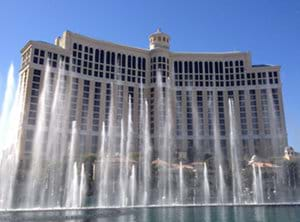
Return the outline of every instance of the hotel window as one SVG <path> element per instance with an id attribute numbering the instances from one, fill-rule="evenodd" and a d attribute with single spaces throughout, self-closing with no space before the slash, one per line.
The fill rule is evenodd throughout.
<path id="1" fill-rule="evenodd" d="M 79 79 L 77 78 L 72 78 L 71 89 L 71 100 L 69 118 L 69 128 L 73 127 L 72 126 L 72 121 L 74 121 L 76 120 L 77 106 L 77 101 L 79 85 Z"/>
<path id="2" fill-rule="evenodd" d="M 92 127 L 93 131 L 99 131 L 100 120 L 100 112 L 101 94 L 101 82 L 95 82 L 94 89 L 94 98 L 93 115 L 93 125 Z"/>
<path id="3" fill-rule="evenodd" d="M 197 108 L 198 122 L 199 134 L 203 136 L 204 134 L 204 122 L 203 105 L 203 95 L 202 91 L 197 91 Z"/>
<path id="4" fill-rule="evenodd" d="M 194 67 L 195 73 L 199 73 L 199 68 L 198 70 L 199 66 L 198 68 L 198 62 L 195 61 L 194 63 Z"/>
<path id="5" fill-rule="evenodd" d="M 111 60 L 109 59 L 111 59 L 110 56 L 110 51 L 107 51 L 106 54 L 106 64 L 108 64 L 109 65 Z"/>
<path id="6" fill-rule="evenodd" d="M 184 72 L 187 73 L 188 73 L 188 62 L 186 60 L 184 63 Z"/>
<path id="7" fill-rule="evenodd" d="M 274 114 L 272 115 L 274 116 L 273 119 L 275 120 L 273 120 L 275 127 L 275 128 L 277 131 L 278 134 L 283 128 L 281 121 L 281 114 L 280 105 L 279 96 L 279 92 L 277 88 L 274 89 L 271 89 L 271 99 L 273 100 L 269 102 L 271 102 L 271 106 L 273 110 L 272 110 Z"/>
<path id="8" fill-rule="evenodd" d="M 261 91 L 260 89 L 261 97 L 261 108 L 262 120 L 264 128 L 264 133 L 267 135 L 271 134 L 271 128 L 269 114 L 270 113 L 268 104 L 268 100 L 267 91 L 266 89 L 262 89 Z"/>
<path id="9" fill-rule="evenodd" d="M 177 73 L 178 73 L 178 62 L 176 60 L 174 63 L 174 72 Z"/>
<path id="10" fill-rule="evenodd" d="M 209 73 L 213 73 L 213 63 L 211 62 L 209 62 Z"/>
<path id="11" fill-rule="evenodd" d="M 80 124 L 81 130 L 87 130 L 88 115 L 89 99 L 90 85 L 90 81 L 86 80 L 84 80 L 83 85 L 84 86 L 83 89 L 82 103 L 81 120 L 81 126 Z"/>
<path id="12" fill-rule="evenodd" d="M 247 123 L 246 108 L 245 91 L 241 90 L 239 92 L 238 90 L 239 96 L 239 101 L 240 113 L 241 129 L 241 133 L 242 135 L 246 135 L 248 134 Z"/>
<path id="13" fill-rule="evenodd" d="M 217 96 L 218 94 L 218 102 L 219 124 L 220 135 L 223 136 L 225 136 L 226 132 L 225 127 L 225 121 L 224 106 L 224 102 L 223 93 L 222 91 L 218 91 Z"/>
<path id="14" fill-rule="evenodd" d="M 255 135 L 258 135 L 259 133 L 258 115 L 258 112 L 256 102 L 256 92 L 255 90 L 251 90 L 249 91 L 250 95 L 250 103 L 252 124 L 252 131 L 253 129 L 252 133 Z"/>
<path id="15" fill-rule="evenodd" d="M 215 73 L 219 73 L 219 66 L 218 62 L 215 62 Z"/>
<path id="16" fill-rule="evenodd" d="M 213 93 L 215 92 L 211 91 L 207 91 L 207 104 L 208 110 L 207 114 L 208 124 L 208 135 L 212 136 L 213 134 L 213 122 L 214 106 L 214 102 Z"/>
<path id="17" fill-rule="evenodd" d="M 106 92 L 105 97 L 106 95 L 105 104 L 105 129 L 107 132 L 108 128 L 109 120 L 110 109 L 112 104 L 111 105 L 112 99 L 111 101 L 112 90 L 111 83 L 106 83 Z"/>
<path id="18" fill-rule="evenodd" d="M 39 93 L 40 80 L 41 74 L 41 70 L 35 69 L 34 68 L 33 72 L 32 89 L 31 94 L 29 114 L 28 120 L 28 124 L 33 125 L 35 125 L 36 124 L 37 112 L 38 103 Z"/>
<path id="19" fill-rule="evenodd" d="M 204 64 L 205 68 L 205 72 L 206 74 L 209 73 L 208 66 L 208 62 L 205 62 Z"/>
<path id="20" fill-rule="evenodd" d="M 191 62 L 189 62 L 189 73 L 193 73 L 193 63 Z"/>
<path id="21" fill-rule="evenodd" d="M 187 126 L 187 136 L 193 136 L 193 121 L 192 104 L 192 91 L 186 91 L 186 116 L 187 124 L 186 122 Z"/>
<path id="22" fill-rule="evenodd" d="M 219 69 L 220 73 L 223 73 L 223 62 L 219 62 L 219 66 L 220 70 Z"/>
<path id="23" fill-rule="evenodd" d="M 45 51 L 41 49 L 36 49 L 38 48 L 34 49 L 33 63 L 43 65 L 44 63 Z"/>
<path id="24" fill-rule="evenodd" d="M 180 91 L 176 91 L 176 134 L 177 136 L 181 136 L 182 134 L 182 114 L 183 116 L 182 109 L 182 92 Z"/>

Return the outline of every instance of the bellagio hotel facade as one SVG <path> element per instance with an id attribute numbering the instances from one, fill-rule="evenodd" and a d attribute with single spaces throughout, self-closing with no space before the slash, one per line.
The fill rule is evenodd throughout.
<path id="1" fill-rule="evenodd" d="M 159 103 L 159 95 L 167 89 L 171 92 L 173 98 L 171 104 L 172 117 L 171 121 L 174 130 L 173 145 L 172 149 L 177 151 L 188 161 L 194 158 L 193 153 L 201 148 L 203 155 L 211 151 L 214 145 L 217 131 L 220 146 L 225 153 L 230 149 L 230 129 L 229 98 L 233 99 L 237 133 L 239 138 L 239 148 L 246 157 L 255 154 L 264 157 L 281 153 L 281 149 L 287 145 L 287 137 L 282 96 L 282 86 L 280 78 L 280 66 L 274 65 L 252 65 L 250 52 L 198 53 L 170 52 L 170 36 L 159 30 L 149 36 L 149 49 L 142 49 L 94 39 L 68 31 L 64 32 L 61 37 L 56 38 L 54 44 L 47 43 L 42 41 L 29 41 L 21 51 L 22 55 L 22 63 L 20 73 L 24 100 L 22 124 L 20 136 L 22 159 L 31 154 L 34 135 L 37 123 L 39 94 L 41 94 L 43 81 L 47 62 L 51 70 L 51 77 L 55 79 L 60 65 L 64 71 L 65 79 L 71 91 L 67 117 L 71 127 L 71 122 L 76 121 L 78 127 L 82 152 L 96 153 L 99 148 L 102 123 L 105 122 L 107 128 L 111 110 L 111 102 L 114 102 L 114 113 L 116 123 L 122 119 L 126 122 L 128 115 L 128 102 L 131 98 L 132 106 L 133 126 L 135 142 L 134 149 L 138 151 L 139 147 L 139 142 L 141 95 L 148 101 L 150 134 L 153 148 L 159 150 L 158 139 L 161 135 L 159 129 L 161 122 L 159 111 L 161 107 L 167 105 Z"/>

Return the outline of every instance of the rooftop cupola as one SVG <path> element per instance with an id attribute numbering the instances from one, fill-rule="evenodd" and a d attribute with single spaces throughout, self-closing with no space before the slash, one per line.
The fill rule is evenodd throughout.
<path id="1" fill-rule="evenodd" d="M 156 49 L 157 48 L 161 48 L 169 50 L 170 46 L 170 36 L 167 34 L 163 32 L 162 32 L 160 28 L 158 28 L 157 31 L 149 36 L 149 46 L 150 50 Z"/>

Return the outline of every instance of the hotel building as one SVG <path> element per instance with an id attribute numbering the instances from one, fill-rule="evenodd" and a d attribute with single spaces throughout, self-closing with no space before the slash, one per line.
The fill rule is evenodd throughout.
<path id="1" fill-rule="evenodd" d="M 97 152 L 100 142 L 101 131 L 103 121 L 108 128 L 112 101 L 115 122 L 127 122 L 128 112 L 128 102 L 131 98 L 132 106 L 133 126 L 135 138 L 134 149 L 139 150 L 138 140 L 140 128 L 140 118 L 141 96 L 145 98 L 149 105 L 149 124 L 152 144 L 155 150 L 160 149 L 158 139 L 161 135 L 158 127 L 162 125 L 161 110 L 168 103 L 172 114 L 171 118 L 174 134 L 173 148 L 187 161 L 193 161 L 194 153 L 200 150 L 203 155 L 212 152 L 216 137 L 225 156 L 230 146 L 230 129 L 229 98 L 233 98 L 237 133 L 238 132 L 239 148 L 247 158 L 254 153 L 260 156 L 278 155 L 287 144 L 287 137 L 282 96 L 282 86 L 280 78 L 280 66 L 274 65 L 252 65 L 250 52 L 195 53 L 175 52 L 170 50 L 170 36 L 159 30 L 149 36 L 149 49 L 142 49 L 94 39 L 68 31 L 56 39 L 54 44 L 38 41 L 29 41 L 21 51 L 22 55 L 22 63 L 20 72 L 24 101 L 21 134 L 21 153 L 23 159 L 31 153 L 34 134 L 37 123 L 39 94 L 40 96 L 47 63 L 51 69 L 51 78 L 55 79 L 60 67 L 63 71 L 66 84 L 70 92 L 70 103 L 65 107 L 68 111 L 67 119 L 71 129 L 71 122 L 76 120 L 80 136 L 80 149 L 84 152 Z M 159 100 L 161 94 L 166 95 L 166 89 L 171 93 L 170 100 Z"/>

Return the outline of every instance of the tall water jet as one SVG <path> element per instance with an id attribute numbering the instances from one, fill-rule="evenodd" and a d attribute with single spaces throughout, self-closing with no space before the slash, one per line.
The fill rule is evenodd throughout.
<path id="1" fill-rule="evenodd" d="M 82 207 L 83 207 L 85 203 L 84 200 L 85 202 L 86 192 L 87 187 L 86 184 L 86 177 L 84 164 L 82 164 L 81 167 L 80 181 L 79 190 L 79 206 Z"/>
<path id="2" fill-rule="evenodd" d="M 145 107 L 144 92 L 144 88 L 142 82 L 140 84 L 138 94 L 139 92 L 139 99 L 138 103 L 139 111 L 139 116 L 138 135 L 137 134 L 138 141 L 138 145 L 139 153 L 138 164 L 136 165 L 138 174 L 137 177 L 137 184 L 138 192 L 142 194 L 144 195 L 138 195 L 137 203 L 140 204 L 144 204 L 144 196 L 145 192 L 144 181 L 144 175 L 143 177 L 145 165 L 144 167 L 143 165 L 144 161 L 145 149 L 145 135 L 144 137 L 145 131 Z"/>
<path id="3" fill-rule="evenodd" d="M 30 169 L 27 176 L 27 180 L 25 189 L 26 191 L 25 195 L 28 195 L 25 198 L 25 207 L 31 208 L 29 207 L 39 206 L 39 201 L 35 194 L 29 195 L 33 191 L 37 192 L 42 196 L 41 186 L 44 186 L 39 183 L 38 178 L 35 177 L 42 174 L 41 167 L 35 167 L 39 164 L 39 160 L 43 159 L 43 153 L 41 148 L 40 150 L 40 145 L 48 138 L 45 131 L 46 123 L 46 117 L 48 109 L 51 109 L 51 107 L 46 105 L 47 98 L 50 94 L 52 90 L 50 86 L 50 75 L 51 69 L 49 65 L 46 65 L 45 70 L 43 77 L 43 84 L 41 84 L 41 89 L 39 93 L 38 107 L 38 111 L 36 124 L 36 128 L 33 140 L 32 151 L 32 156 L 30 164 Z"/>
<path id="4" fill-rule="evenodd" d="M 198 196 L 200 195 L 198 195 L 199 191 L 198 187 L 199 181 L 199 175 L 198 171 L 195 171 L 194 179 L 193 184 L 193 204 L 197 204 L 199 200 Z"/>
<path id="5" fill-rule="evenodd" d="M 224 175 L 222 166 L 224 162 L 221 150 L 220 135 L 220 131 L 218 114 L 217 110 L 217 101 L 215 100 L 219 100 L 218 101 L 219 106 L 223 104 L 223 100 L 220 101 L 219 93 L 219 91 L 217 95 L 217 91 L 212 92 L 214 93 L 211 99 L 211 107 L 213 119 L 213 125 L 214 145 L 214 162 L 215 178 L 215 182 L 217 193 L 217 199 L 218 203 L 223 203 L 224 201 L 224 196 L 226 192 L 226 186 L 224 182 Z"/>
<path id="6" fill-rule="evenodd" d="M 100 200 L 100 206 L 107 206 L 111 205 L 114 196 L 110 195 L 115 189 L 116 183 L 113 183 L 113 178 L 111 174 L 113 170 L 113 160 L 116 154 L 115 143 L 116 145 L 116 139 L 115 118 L 115 114 L 114 95 L 113 84 L 107 84 L 107 90 L 111 90 L 111 96 L 108 101 L 109 101 L 109 113 L 107 125 L 103 123 L 101 139 L 101 144 L 100 153 L 101 157 L 100 172 L 100 185 L 98 199 L 98 203 Z M 107 132 L 105 131 L 107 126 Z"/>
<path id="7" fill-rule="evenodd" d="M 258 200 L 259 196 L 258 198 L 258 192 L 257 177 L 256 168 L 254 164 L 252 166 L 252 172 L 253 182 L 252 186 L 253 190 L 253 203 L 256 203 L 260 202 Z"/>
<path id="8" fill-rule="evenodd" d="M 77 164 L 76 161 L 73 165 L 72 170 L 72 178 L 70 178 L 68 190 L 67 188 L 67 195 L 66 202 L 65 206 L 69 208 L 73 208 L 78 207 L 80 206 L 79 201 L 79 182 L 78 173 Z"/>
<path id="9" fill-rule="evenodd" d="M 263 185 L 262 180 L 262 176 L 261 167 L 256 167 L 253 163 L 252 167 L 253 179 L 253 202 L 257 204 L 262 203 L 263 203 L 264 199 Z"/>
<path id="10" fill-rule="evenodd" d="M 69 190 L 74 190 L 74 181 L 75 175 L 77 179 L 77 167 L 75 161 L 75 155 L 78 142 L 78 133 L 76 120 L 72 122 L 71 138 L 68 154 L 68 162 L 66 168 L 66 175 L 65 188 L 63 189 L 67 190 L 65 200 L 66 198 L 66 206 L 69 207 L 74 207 L 72 204 L 72 200 L 74 199 L 73 194 L 73 192 Z M 76 168 L 76 172 L 74 172 L 75 170 Z M 77 203 L 76 200 L 75 203 Z"/>
<path id="11" fill-rule="evenodd" d="M 133 104 L 132 102 L 132 98 L 129 94 L 128 101 L 128 114 L 127 133 L 126 147 L 125 156 L 125 174 L 124 181 L 126 194 L 130 193 L 129 192 L 129 184 L 130 166 L 130 153 L 132 148 L 133 142 L 133 131 L 132 108 Z M 124 199 L 125 205 L 128 205 L 129 199 L 128 201 L 129 196 L 127 194 Z"/>
<path id="12" fill-rule="evenodd" d="M 125 170 L 125 158 L 126 160 L 125 151 L 125 136 L 124 121 L 125 120 L 121 119 L 121 129 L 120 148 L 120 160 L 119 179 L 119 186 L 120 200 L 119 205 L 123 207 L 125 206 L 126 194 L 125 177 L 126 177 Z"/>
<path id="13" fill-rule="evenodd" d="M 160 130 L 159 137 L 160 142 L 159 143 L 159 159 L 166 161 L 168 166 L 165 166 L 160 169 L 158 178 L 159 182 L 159 195 L 163 204 L 168 204 L 173 203 L 173 195 L 172 174 L 170 166 L 172 162 L 172 154 L 171 150 L 173 146 L 173 119 L 171 103 L 172 98 L 171 81 L 168 77 L 165 87 L 163 87 L 161 72 L 157 72 L 157 77 L 158 88 L 159 93 L 158 98 L 159 108 L 163 108 L 163 110 L 158 110 L 161 121 L 159 126 Z"/>
<path id="14" fill-rule="evenodd" d="M 258 184 L 260 195 L 260 200 L 259 200 L 262 204 L 264 201 L 264 196 L 263 183 L 262 174 L 261 167 L 258 167 Z"/>
<path id="15" fill-rule="evenodd" d="M 262 203 L 263 203 L 264 198 L 263 187 L 262 180 L 262 176 L 261 167 L 256 167 L 253 163 L 252 167 L 253 177 L 253 202 L 257 204 Z"/>
<path id="16" fill-rule="evenodd" d="M 203 175 L 204 179 L 203 181 L 204 193 L 204 203 L 206 204 L 210 203 L 210 189 L 208 177 L 208 172 L 207 165 L 208 164 L 204 163 Z"/>
<path id="17" fill-rule="evenodd" d="M 156 112 L 159 117 L 160 121 L 159 120 L 157 139 L 157 146 L 159 147 L 158 152 L 158 159 L 161 160 L 168 162 L 167 154 L 166 139 L 166 128 L 165 130 L 166 124 L 165 125 L 166 120 L 165 95 L 165 91 L 163 87 L 161 72 L 162 71 L 158 71 L 157 74 L 157 90 L 158 94 L 156 98 L 158 104 Z M 166 204 L 168 201 L 167 196 L 168 180 L 167 182 L 169 168 L 166 166 L 162 166 L 158 168 L 157 184 L 158 182 L 158 204 Z"/>
<path id="18" fill-rule="evenodd" d="M 173 96 L 171 85 L 171 79 L 167 77 L 166 84 L 167 82 L 166 91 L 166 110 L 165 125 L 166 123 L 165 130 L 165 146 L 164 144 L 166 155 L 167 153 L 167 162 L 171 165 L 173 161 L 173 156 L 172 149 L 174 146 L 174 137 L 173 132 L 174 128 L 173 119 L 172 96 Z M 173 183 L 172 170 L 169 166 L 167 175 L 168 183 L 168 203 L 170 204 L 174 202 L 173 193 L 174 195 L 173 187 Z"/>
<path id="19" fill-rule="evenodd" d="M 32 155 L 30 168 L 27 176 L 26 199 L 25 207 L 57 207 L 62 205 L 64 197 L 62 186 L 63 186 L 65 172 L 64 167 L 64 157 L 66 156 L 67 148 L 68 119 L 70 96 L 70 90 L 68 90 L 68 82 L 62 67 L 63 63 L 59 62 L 58 68 L 51 71 L 49 65 L 47 65 L 44 75 L 38 72 L 39 80 L 42 76 L 44 79 L 38 103 L 38 114 L 36 124 L 36 128 L 31 151 Z M 56 75 L 51 72 L 53 71 L 57 71 Z"/>
<path id="20" fill-rule="evenodd" d="M 143 203 L 141 204 L 146 205 L 147 205 L 149 201 L 150 186 L 151 178 L 151 157 L 152 153 L 151 142 L 149 127 L 149 118 L 148 103 L 149 102 L 145 101 L 145 120 L 144 127 L 145 125 L 143 132 L 144 132 L 143 137 L 144 144 L 143 155 Z"/>
<path id="21" fill-rule="evenodd" d="M 115 156 L 117 151 L 115 146 L 116 144 L 116 136 L 117 136 L 115 120 L 115 112 L 116 112 L 115 108 L 114 91 L 114 87 L 113 83 L 110 84 L 106 86 L 110 88 L 111 92 L 109 111 L 107 140 L 106 139 L 105 150 L 106 148 L 105 156 L 104 177 L 103 176 L 104 183 L 104 187 L 103 192 L 105 192 L 105 203 L 104 201 L 105 206 L 110 206 L 113 204 L 112 201 L 114 197 L 113 195 L 109 195 L 114 191 L 116 185 L 113 181 L 113 176 L 112 178 L 113 170 L 113 164 Z"/>
<path id="22" fill-rule="evenodd" d="M 98 194 L 98 201 L 97 205 L 99 206 L 103 206 L 105 205 L 106 195 L 107 195 L 104 191 L 106 184 L 105 186 L 105 181 L 103 180 L 105 173 L 105 168 L 107 159 L 105 146 L 106 144 L 106 135 L 105 126 L 105 122 L 103 122 L 102 127 L 101 134 L 100 153 L 100 157 L 98 157 L 100 160 L 100 167 L 98 181 L 98 189 L 99 187 Z"/>
<path id="23" fill-rule="evenodd" d="M 185 190 L 184 183 L 184 178 L 183 169 L 182 162 L 180 162 L 179 169 L 179 189 L 180 203 L 183 204 L 184 204 L 184 188 Z"/>
<path id="24" fill-rule="evenodd" d="M 241 203 L 242 201 L 241 194 L 242 196 L 242 186 L 240 170 L 241 170 L 239 161 L 240 153 L 239 155 L 238 138 L 238 134 L 234 108 L 234 102 L 232 98 L 230 98 L 229 101 L 229 111 L 230 131 L 230 147 L 232 178 L 232 184 L 233 202 L 236 203 Z"/>
<path id="25" fill-rule="evenodd" d="M 134 206 L 135 205 L 136 189 L 136 172 L 135 165 L 133 164 L 131 169 L 130 184 L 130 192 L 131 206 Z"/>
<path id="26" fill-rule="evenodd" d="M 8 148 L 7 145 L 7 134 L 8 134 L 7 130 L 7 126 L 10 126 L 8 121 L 10 118 L 9 119 L 10 114 L 14 101 L 15 88 L 14 71 L 14 67 L 12 63 L 9 68 L 4 96 L 2 105 L 1 109 L 0 118 L 0 157 L 2 157 L 2 153 L 4 150 Z"/>
<path id="27" fill-rule="evenodd" d="M 218 188 L 219 186 L 218 199 L 218 203 L 225 203 L 227 200 L 226 195 L 227 193 L 226 186 L 224 178 L 224 174 L 222 165 L 219 165 L 219 171 L 218 169 L 219 175 L 219 183 Z"/>
<path id="28" fill-rule="evenodd" d="M 15 88 L 14 71 L 14 66 L 11 64 L 8 72 L 6 88 L 5 90 L 2 108 L 0 115 L 0 179 L 0 208 L 11 208 L 13 204 L 13 198 L 15 182 L 18 167 L 19 159 L 19 149 L 17 148 L 19 139 L 18 136 L 19 132 L 18 131 L 21 118 L 21 111 L 23 95 L 21 94 L 22 90 L 20 81 L 18 81 L 17 89 Z"/>

